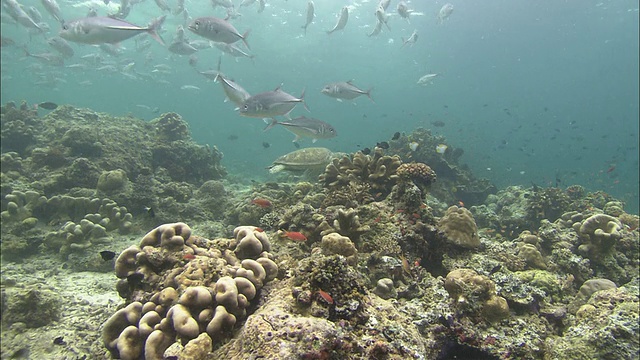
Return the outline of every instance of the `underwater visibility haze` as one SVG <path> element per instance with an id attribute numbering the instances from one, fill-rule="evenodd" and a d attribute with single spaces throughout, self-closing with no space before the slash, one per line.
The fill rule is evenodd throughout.
<path id="1" fill-rule="evenodd" d="M 2 0 L 1 94 L 2 112 L 2 358 L 93 358 L 158 359 L 197 354 L 203 358 L 405 359 L 556 359 L 637 358 L 639 162 L 639 14 L 637 1 L 591 1 L 207 0 Z"/>

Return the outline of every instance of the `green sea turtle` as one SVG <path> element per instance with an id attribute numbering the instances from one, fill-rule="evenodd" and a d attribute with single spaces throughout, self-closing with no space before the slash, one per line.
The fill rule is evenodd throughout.
<path id="1" fill-rule="evenodd" d="M 307 174 L 316 173 L 320 173 L 324 170 L 326 166 L 331 160 L 334 155 L 335 154 L 328 149 L 320 147 L 314 147 L 312 148 L 308 148 L 300 149 L 284 155 L 275 160 L 268 168 L 270 173 L 276 173 L 284 170 L 292 172 L 306 172 Z"/>

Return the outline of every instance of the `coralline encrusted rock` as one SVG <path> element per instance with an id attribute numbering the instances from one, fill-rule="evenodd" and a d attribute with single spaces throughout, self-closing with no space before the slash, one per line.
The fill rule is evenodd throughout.
<path id="1" fill-rule="evenodd" d="M 470 211 L 463 207 L 454 206 L 448 208 L 445 214 L 438 223 L 438 229 L 444 233 L 448 241 L 458 246 L 465 248 L 475 248 L 480 245 L 480 241 L 476 224 L 473 216 Z"/>
<path id="2" fill-rule="evenodd" d="M 489 278 L 470 269 L 457 269 L 448 273 L 445 280 L 444 286 L 450 296 L 454 301 L 455 306 L 465 312 L 476 315 L 481 315 L 486 319 L 491 322 L 497 321 L 510 316 L 508 302 L 502 297 L 497 295 L 495 284 Z"/>
<path id="3" fill-rule="evenodd" d="M 103 342 L 113 356 L 123 359 L 162 359 L 169 355 L 181 358 L 201 358 L 224 341 L 238 321 L 246 317 L 252 301 L 256 300 L 261 288 L 276 277 L 279 268 L 267 251 L 270 247 L 268 239 L 263 233 L 250 226 L 237 227 L 234 233 L 237 238 L 209 240 L 192 234 L 189 226 L 183 223 L 173 223 L 160 226 L 147 233 L 138 246 L 131 246 L 120 254 L 115 263 L 116 275 L 121 279 L 117 286 L 119 294 L 127 299 L 129 304 L 117 312 L 105 323 L 103 331 Z"/>

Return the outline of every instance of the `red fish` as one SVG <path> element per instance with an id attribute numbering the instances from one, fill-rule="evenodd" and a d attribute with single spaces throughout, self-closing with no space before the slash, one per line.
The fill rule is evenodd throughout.
<path id="1" fill-rule="evenodd" d="M 300 232 L 298 232 L 286 231 L 284 235 L 288 238 L 294 241 L 301 242 L 307 241 L 307 237 L 303 234 Z"/>
<path id="2" fill-rule="evenodd" d="M 261 227 L 257 227 L 253 230 L 260 232 L 264 232 L 264 229 L 260 228 Z"/>
<path id="3" fill-rule="evenodd" d="M 197 257 L 193 254 L 189 253 L 183 255 L 183 259 L 188 261 L 191 260 L 195 259 Z"/>
<path id="4" fill-rule="evenodd" d="M 317 293 L 326 303 L 330 305 L 334 303 L 334 301 L 330 295 L 326 292 L 322 290 L 318 290 Z"/>
<path id="5" fill-rule="evenodd" d="M 256 198 L 252 200 L 251 203 L 263 208 L 271 207 L 272 205 L 272 204 L 269 200 L 262 198 Z"/>

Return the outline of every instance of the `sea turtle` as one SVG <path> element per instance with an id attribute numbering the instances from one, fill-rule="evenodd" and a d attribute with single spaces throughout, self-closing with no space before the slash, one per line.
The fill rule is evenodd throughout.
<path id="1" fill-rule="evenodd" d="M 315 147 L 313 148 L 308 148 L 300 149 L 284 155 L 275 160 L 268 168 L 270 173 L 276 173 L 284 170 L 293 172 L 320 173 L 324 170 L 326 166 L 331 160 L 334 155 L 329 149 L 320 147 Z"/>

